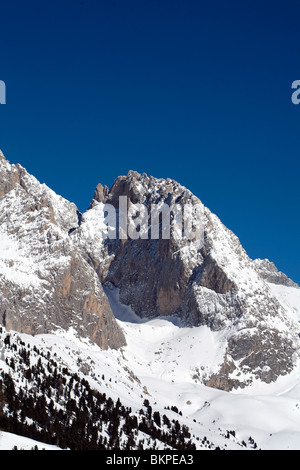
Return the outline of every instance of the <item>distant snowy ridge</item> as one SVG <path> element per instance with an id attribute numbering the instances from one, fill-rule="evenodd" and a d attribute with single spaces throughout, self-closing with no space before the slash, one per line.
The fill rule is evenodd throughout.
<path id="1" fill-rule="evenodd" d="M 255 268 L 258 272 L 267 282 L 275 284 L 282 285 L 299 288 L 299 285 L 289 278 L 283 273 L 276 268 L 275 264 L 271 262 L 267 259 L 261 260 L 263 259 L 255 259 L 254 264 Z"/>

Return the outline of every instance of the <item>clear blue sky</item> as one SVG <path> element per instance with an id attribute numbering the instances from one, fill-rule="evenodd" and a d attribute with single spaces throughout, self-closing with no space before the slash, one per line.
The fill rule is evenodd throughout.
<path id="1" fill-rule="evenodd" d="M 291 103 L 291 83 L 300 78 L 300 1 L 182 0 L 2 0 L 1 4 L 0 55 L 0 79 L 7 83 L 7 105 L 0 105 L 0 147 L 12 163 L 20 163 L 38 178 L 64 197 L 75 202 L 82 212 L 88 207 L 98 181 L 110 186 L 118 175 L 125 174 L 131 169 L 158 177 L 170 177 L 192 190 L 240 239 L 250 257 L 266 257 L 275 262 L 279 269 L 300 283 L 299 231 L 300 107 Z"/>

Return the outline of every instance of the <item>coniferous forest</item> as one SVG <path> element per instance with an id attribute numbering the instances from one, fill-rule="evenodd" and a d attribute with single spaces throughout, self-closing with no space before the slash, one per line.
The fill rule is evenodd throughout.
<path id="1" fill-rule="evenodd" d="M 157 411 L 153 411 L 149 401 L 145 400 L 142 408 L 135 413 L 129 408 L 124 406 L 119 399 L 115 402 L 105 394 L 93 389 L 85 378 L 71 372 L 57 363 L 51 355 L 24 343 L 21 339 L 12 341 L 9 333 L 4 337 L 2 355 L 9 357 L 5 359 L 6 370 L 0 369 L 0 430 L 6 431 L 31 438 L 48 444 L 52 444 L 64 449 L 79 450 L 131 450 L 156 449 L 158 442 L 168 448 L 187 450 L 195 449 L 188 427 L 179 423 L 175 418 L 171 420 Z M 7 355 L 8 351 L 14 354 Z"/>

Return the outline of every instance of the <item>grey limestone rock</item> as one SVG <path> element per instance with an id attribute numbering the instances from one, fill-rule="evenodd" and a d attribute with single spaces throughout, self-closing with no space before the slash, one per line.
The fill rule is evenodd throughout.
<path id="1" fill-rule="evenodd" d="M 93 269 L 84 258 L 77 246 L 73 244 L 70 233 L 78 224 L 78 211 L 75 205 L 58 196 L 46 186 L 41 184 L 23 168 L 19 165 L 11 165 L 2 154 L 0 162 L 0 238 L 1 242 L 0 255 L 0 321 L 6 328 L 31 334 L 50 333 L 60 329 L 65 330 L 73 329 L 80 336 L 88 338 L 104 348 L 118 348 L 125 344 L 125 338 L 112 313 L 106 296 L 103 291 L 101 284 Z"/>

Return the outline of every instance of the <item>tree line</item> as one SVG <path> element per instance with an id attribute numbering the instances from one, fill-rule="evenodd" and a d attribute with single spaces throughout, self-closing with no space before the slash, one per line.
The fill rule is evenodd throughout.
<path id="1" fill-rule="evenodd" d="M 48 350 L 47 354 L 35 347 L 32 348 L 19 339 L 12 341 L 8 333 L 4 340 L 4 348 L 14 354 L 7 355 L 6 362 L 9 371 L 0 370 L 0 429 L 34 439 L 41 442 L 73 450 L 110 450 L 155 449 L 158 442 L 173 449 L 190 450 L 195 449 L 188 427 L 180 424 L 178 420 L 171 420 L 165 415 L 153 410 L 147 400 L 138 413 L 133 413 L 131 408 L 123 405 L 120 400 L 114 401 L 104 393 L 92 388 L 86 379 L 58 364 Z"/>

